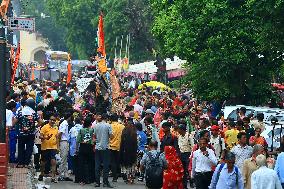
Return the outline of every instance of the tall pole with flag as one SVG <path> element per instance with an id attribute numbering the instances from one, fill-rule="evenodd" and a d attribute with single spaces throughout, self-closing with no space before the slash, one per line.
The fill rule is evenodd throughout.
<path id="1" fill-rule="evenodd" d="M 122 59 L 122 55 L 123 41 L 124 36 L 122 34 L 121 38 L 120 49 L 119 62 L 119 71 L 121 74 L 122 70 L 122 66 L 123 62 Z"/>
<path id="2" fill-rule="evenodd" d="M 67 73 L 67 79 L 66 83 L 69 84 L 71 82 L 72 78 L 72 67 L 71 56 L 72 55 L 68 54 L 68 58 Z"/>
<path id="3" fill-rule="evenodd" d="M 106 61 L 106 52 L 105 47 L 104 30 L 103 17 L 103 13 L 101 12 L 99 19 L 98 30 L 97 34 L 98 42 L 98 50 L 97 50 L 99 55 L 98 58 L 99 58 L 98 62 L 98 66 L 100 73 L 105 74 L 107 70 Z"/>
<path id="4" fill-rule="evenodd" d="M 106 58 L 105 42 L 104 35 L 104 27 L 103 18 L 103 14 L 102 11 L 99 18 L 98 31 L 98 51 L 102 56 Z"/>
<path id="5" fill-rule="evenodd" d="M 11 78 L 11 85 L 15 84 L 14 83 L 15 77 L 18 67 L 19 60 L 20 56 L 20 48 L 21 50 L 20 45 L 20 44 L 19 42 L 17 49 L 16 55 L 13 63 L 13 70 Z"/>
<path id="6" fill-rule="evenodd" d="M 118 61 L 117 55 L 117 51 L 118 41 L 118 37 L 116 37 L 115 50 L 114 64 L 114 68 L 118 71 L 118 64 L 117 59 Z"/>

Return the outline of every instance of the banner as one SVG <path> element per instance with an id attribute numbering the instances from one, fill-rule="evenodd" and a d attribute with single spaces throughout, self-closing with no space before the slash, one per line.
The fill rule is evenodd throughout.
<path id="1" fill-rule="evenodd" d="M 101 12 L 99 19 L 98 30 L 98 52 L 101 53 L 102 56 L 106 58 L 105 44 L 104 33 L 103 15 Z"/>
<path id="2" fill-rule="evenodd" d="M 13 69 L 11 79 L 11 85 L 15 84 L 14 83 L 16 73 L 18 66 L 20 55 L 20 42 L 18 45 L 16 56 L 12 66 L 14 67 L 12 67 Z"/>
<path id="3" fill-rule="evenodd" d="M 129 68 L 129 61 L 127 57 L 125 57 L 122 61 L 122 68 L 123 72 L 128 72 Z"/>
<path id="4" fill-rule="evenodd" d="M 71 58 L 70 54 L 68 54 L 68 58 L 67 73 L 67 81 L 66 81 L 68 85 L 71 81 L 72 79 L 72 65 Z"/>

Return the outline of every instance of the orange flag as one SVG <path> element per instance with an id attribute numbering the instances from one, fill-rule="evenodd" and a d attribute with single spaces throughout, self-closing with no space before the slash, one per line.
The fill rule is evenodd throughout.
<path id="1" fill-rule="evenodd" d="M 2 0 L 2 2 L 0 8 L 1 16 L 4 17 L 5 17 L 6 13 L 7 13 L 10 2 L 10 0 Z"/>
<path id="2" fill-rule="evenodd" d="M 98 31 L 97 38 L 98 36 L 98 52 L 101 53 L 102 56 L 105 57 L 106 57 L 105 43 L 104 34 L 104 30 L 103 17 L 103 13 L 101 13 L 99 18 Z"/>
<path id="3" fill-rule="evenodd" d="M 68 85 L 71 81 L 72 77 L 72 66 L 70 54 L 68 54 L 68 58 L 67 73 L 67 83 Z"/>
<path id="4" fill-rule="evenodd" d="M 14 84 L 15 76 L 18 66 L 18 64 L 20 56 L 20 44 L 19 42 L 18 47 L 15 59 L 13 65 L 13 72 L 11 78 L 11 85 L 13 85 Z"/>

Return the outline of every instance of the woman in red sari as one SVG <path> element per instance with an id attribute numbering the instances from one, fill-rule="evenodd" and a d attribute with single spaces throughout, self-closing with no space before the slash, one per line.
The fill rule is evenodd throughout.
<path id="1" fill-rule="evenodd" d="M 167 159 L 168 164 L 168 168 L 164 171 L 163 182 L 163 189 L 183 189 L 183 180 L 184 170 L 182 164 L 182 163 L 179 158 L 174 147 L 170 146 L 166 146 L 164 150 L 166 161 Z"/>

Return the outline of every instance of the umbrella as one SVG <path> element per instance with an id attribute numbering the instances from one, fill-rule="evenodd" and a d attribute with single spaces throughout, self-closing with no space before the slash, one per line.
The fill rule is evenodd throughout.
<path id="1" fill-rule="evenodd" d="M 152 87 L 153 89 L 160 88 L 163 90 L 168 89 L 169 89 L 169 87 L 162 83 L 155 81 L 149 81 L 151 82 L 147 82 L 142 84 L 138 86 L 138 89 L 142 89 L 144 87 L 142 86 Z"/>

